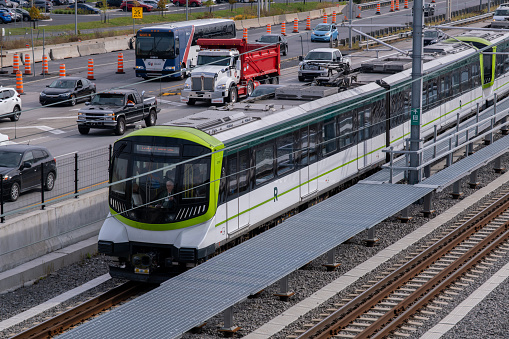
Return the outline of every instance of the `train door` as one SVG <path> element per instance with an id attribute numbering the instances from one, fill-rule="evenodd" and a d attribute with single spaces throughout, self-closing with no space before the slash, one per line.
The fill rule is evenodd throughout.
<path id="1" fill-rule="evenodd" d="M 239 174 L 238 175 L 238 190 L 239 194 L 238 203 L 238 224 L 239 228 L 249 225 L 250 217 L 249 209 L 250 207 L 250 198 L 249 189 L 251 180 L 250 171 L 249 155 L 248 150 L 243 150 L 238 153 Z"/>
<path id="2" fill-rule="evenodd" d="M 317 167 L 316 156 L 317 158 L 316 140 L 317 136 L 316 125 L 303 127 L 299 132 L 298 145 L 297 149 L 300 149 L 300 155 L 297 160 L 300 176 L 300 194 L 302 200 L 317 191 L 317 182 L 316 178 L 317 174 Z"/>
<path id="3" fill-rule="evenodd" d="M 238 199 L 239 195 L 238 188 L 238 164 L 237 153 L 233 153 L 227 157 L 227 169 L 226 173 L 227 177 L 226 184 L 227 188 L 226 217 L 227 234 L 230 234 L 238 230 L 239 226 L 238 220 L 239 204 Z"/>

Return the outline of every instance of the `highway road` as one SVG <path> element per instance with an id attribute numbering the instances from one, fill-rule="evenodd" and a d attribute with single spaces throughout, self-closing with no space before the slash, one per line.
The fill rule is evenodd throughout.
<path id="1" fill-rule="evenodd" d="M 43 145 L 61 160 L 76 152 L 81 153 L 108 149 L 106 148 L 119 138 L 107 130 L 91 130 L 90 135 L 79 135 L 76 124 L 77 112 L 85 103 L 80 103 L 73 107 L 61 105 L 41 107 L 38 100 L 40 91 L 58 76 L 59 63 L 65 63 L 68 75 L 87 77 L 87 60 L 93 57 L 95 67 L 94 72 L 98 91 L 121 87 L 134 88 L 146 91 L 146 96 L 157 96 L 161 111 L 158 115 L 158 125 L 207 109 L 208 105 L 200 102 L 195 107 L 180 103 L 178 94 L 183 85 L 183 81 L 163 81 L 159 80 L 145 81 L 134 76 L 134 50 L 123 51 L 125 74 L 116 74 L 117 66 L 117 53 L 111 53 L 49 62 L 50 76 L 40 76 L 41 64 L 37 62 L 34 76 L 24 76 L 23 110 L 19 121 L 15 122 L 5 119 L 0 122 L 0 133 L 8 134 L 12 142 Z M 329 43 L 310 43 L 309 32 L 304 31 L 305 22 L 299 22 L 301 33 L 297 34 L 292 33 L 288 34 L 289 46 L 289 55 L 282 58 L 282 74 L 280 80 L 280 84 L 303 85 L 297 81 L 297 57 L 303 53 L 306 54 L 309 50 L 320 47 L 327 47 Z M 406 14 L 400 11 L 399 13 L 387 13 L 357 20 L 355 22 L 396 22 L 395 18 L 402 19 Z M 15 79 L 9 68 L 9 74 L 0 75 L 0 86 L 15 87 Z M 265 33 L 265 28 L 249 29 L 248 41 L 254 41 Z M 399 45 L 400 48 L 409 49 L 411 45 L 411 40 Z M 368 52 L 365 58 L 375 58 L 375 52 Z M 353 62 L 359 64 L 363 59 L 354 57 Z M 37 196 L 31 198 L 35 203 L 39 198 L 37 193 L 32 193 Z M 276 25 L 271 32 L 279 32 L 280 28 Z M 341 28 L 341 34 L 348 34 L 346 28 Z M 394 51 L 387 51 L 379 55 L 395 53 Z M 238 31 L 237 37 L 242 38 L 242 32 Z M 128 133 L 136 126 L 129 126 Z M 92 167 L 88 171 L 98 170 Z M 88 174 L 91 180 L 94 175 Z M 57 178 L 57 189 L 60 182 Z M 287 25 L 287 33 L 291 30 Z M 321 21 L 316 19 L 313 24 Z M 67 176 L 73 176 L 70 171 Z"/>

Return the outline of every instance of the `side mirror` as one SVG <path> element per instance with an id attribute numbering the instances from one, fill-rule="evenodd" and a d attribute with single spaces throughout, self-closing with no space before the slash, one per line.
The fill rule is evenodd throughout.
<path id="1" fill-rule="evenodd" d="M 24 162 L 23 162 L 20 169 L 22 170 L 22 169 L 26 168 L 30 168 L 32 167 L 30 163 L 31 162 L 26 161 Z"/>
<path id="2" fill-rule="evenodd" d="M 141 96 L 143 97 L 145 93 L 145 91 L 142 91 Z"/>
<path id="3" fill-rule="evenodd" d="M 129 107 L 133 107 L 136 105 L 133 103 L 127 103 L 127 105 L 125 106 Z"/>
<path id="4" fill-rule="evenodd" d="M 303 61 L 304 59 L 302 55 L 300 56 L 299 57 L 299 61 Z"/>
<path id="5" fill-rule="evenodd" d="M 241 69 L 241 62 L 242 61 L 238 60 L 236 62 L 236 69 L 240 71 Z"/>

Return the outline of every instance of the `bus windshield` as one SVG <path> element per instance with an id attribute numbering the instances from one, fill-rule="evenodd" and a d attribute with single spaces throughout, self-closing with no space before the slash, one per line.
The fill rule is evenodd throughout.
<path id="1" fill-rule="evenodd" d="M 220 56 L 202 55 L 198 55 L 197 64 L 198 65 L 208 65 L 210 64 L 218 66 L 228 66 L 230 63 L 230 57 L 228 56 Z"/>
<path id="2" fill-rule="evenodd" d="M 136 39 L 136 58 L 149 58 L 155 56 L 161 58 L 175 58 L 175 49 L 174 32 L 166 32 L 148 33 L 138 32 Z"/>

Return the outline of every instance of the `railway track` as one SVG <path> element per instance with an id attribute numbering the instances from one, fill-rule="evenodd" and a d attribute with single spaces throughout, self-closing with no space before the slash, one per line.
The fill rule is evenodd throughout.
<path id="1" fill-rule="evenodd" d="M 126 283 L 85 302 L 71 309 L 35 326 L 11 338 L 50 338 L 61 333 L 67 329 L 80 323 L 91 317 L 112 307 L 132 297 L 147 292 L 156 286 L 130 282 Z"/>
<path id="2" fill-rule="evenodd" d="M 383 274 L 378 281 L 370 281 L 371 286 L 364 285 L 367 289 L 357 294 L 351 294 L 343 303 L 335 304 L 322 314 L 320 319 L 314 319 L 288 338 L 361 338 L 408 337 L 431 316 L 445 305 L 454 300 L 455 296 L 478 277 L 496 261 L 509 251 L 509 191 L 505 190 L 483 205 L 475 212 L 468 213 L 464 220 L 455 224 L 444 231 L 441 238 L 435 238 Z"/>

